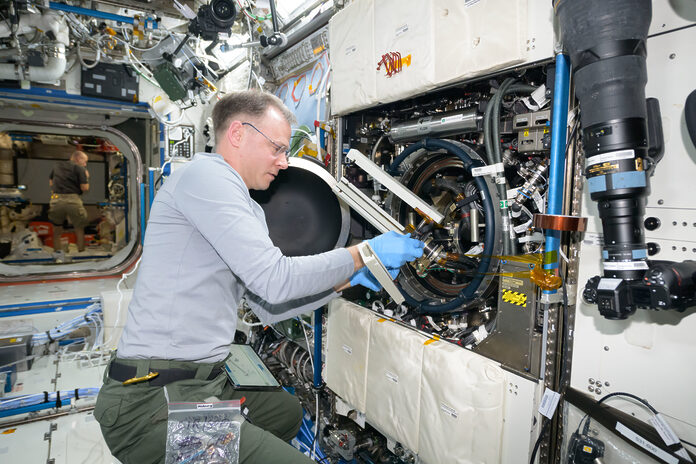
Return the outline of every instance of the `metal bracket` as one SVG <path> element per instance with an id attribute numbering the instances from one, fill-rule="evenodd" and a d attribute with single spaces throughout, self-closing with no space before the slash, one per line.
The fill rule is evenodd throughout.
<path id="1" fill-rule="evenodd" d="M 410 206 L 424 214 L 438 224 L 442 223 L 445 217 L 391 176 L 380 167 L 359 151 L 355 149 L 351 149 L 346 156 L 348 160 L 352 161 L 381 184 Z"/>
<path id="2" fill-rule="evenodd" d="M 358 245 L 358 249 L 363 261 L 368 269 L 397 304 L 404 303 L 405 299 L 394 283 L 389 273 L 372 249 L 368 242 L 363 242 Z"/>

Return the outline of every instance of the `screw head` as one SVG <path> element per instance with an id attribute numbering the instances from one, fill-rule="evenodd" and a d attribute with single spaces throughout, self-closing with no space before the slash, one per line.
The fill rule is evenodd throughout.
<path id="1" fill-rule="evenodd" d="M 589 387 L 588 385 L 588 391 L 593 392 L 594 390 L 594 386 L 590 385 Z"/>

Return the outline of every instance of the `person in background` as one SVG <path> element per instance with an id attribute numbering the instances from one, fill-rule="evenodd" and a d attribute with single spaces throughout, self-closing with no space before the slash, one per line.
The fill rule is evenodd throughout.
<path id="1" fill-rule="evenodd" d="M 154 199 L 147 226 L 142 259 L 125 326 L 117 350 L 106 369 L 94 413 L 110 451 L 124 464 L 162 462 L 166 449 L 168 403 L 244 399 L 249 412 L 241 428 L 240 464 L 306 464 L 314 462 L 286 443 L 297 435 L 302 421 L 302 409 L 297 398 L 284 391 L 254 391 L 234 389 L 222 368 L 236 331 L 238 307 L 243 297 L 264 324 L 270 324 L 314 310 L 337 296 L 340 290 L 356 283 L 378 289 L 378 284 L 364 266 L 356 245 L 310 256 L 286 257 L 271 241 L 262 208 L 250 197 L 249 189 L 265 190 L 288 163 L 287 158 L 293 115 L 276 96 L 254 90 L 229 94 L 216 103 L 213 114 L 216 145 L 213 153 L 197 153 L 192 161 L 177 169 L 165 182 Z M 423 255 L 423 242 L 391 231 L 369 240 L 371 247 L 395 278 L 400 266 Z"/>
<path id="2" fill-rule="evenodd" d="M 87 223 L 87 213 L 82 202 L 81 195 L 89 190 L 89 173 L 86 168 L 88 157 L 83 151 L 74 151 L 68 161 L 62 161 L 55 164 L 49 176 L 49 185 L 51 189 L 51 195 L 48 216 L 53 225 L 53 231 L 54 249 L 57 251 L 61 249 L 61 235 L 63 231 L 63 224 L 66 218 L 70 219 L 74 228 L 78 250 L 82 252 L 85 248 L 84 228 Z"/>

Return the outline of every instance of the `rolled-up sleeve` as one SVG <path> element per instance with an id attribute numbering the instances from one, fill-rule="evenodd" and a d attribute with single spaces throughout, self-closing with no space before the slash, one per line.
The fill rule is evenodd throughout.
<path id="1" fill-rule="evenodd" d="M 225 176 L 211 171 L 228 167 L 213 163 L 199 163 L 192 166 L 176 187 L 174 199 L 179 210 L 212 246 L 230 269 L 253 296 L 249 299 L 258 307 L 265 307 L 269 315 L 312 304 L 316 307 L 336 296 L 332 288 L 348 279 L 353 272 L 353 260 L 349 251 L 343 248 L 311 256 L 297 257 L 286 257 L 272 242 L 263 223 L 254 213 L 248 191 L 237 173 L 231 170 Z"/>

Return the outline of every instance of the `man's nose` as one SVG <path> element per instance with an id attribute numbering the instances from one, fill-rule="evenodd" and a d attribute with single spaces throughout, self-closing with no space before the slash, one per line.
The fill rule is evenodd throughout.
<path id="1" fill-rule="evenodd" d="M 278 164 L 281 170 L 284 170 L 288 168 L 289 164 L 289 159 L 284 156 L 279 159 Z"/>

